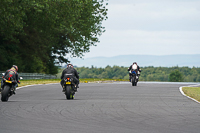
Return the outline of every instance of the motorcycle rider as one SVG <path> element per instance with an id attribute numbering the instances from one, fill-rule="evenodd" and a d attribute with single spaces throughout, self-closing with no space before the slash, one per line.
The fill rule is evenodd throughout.
<path id="1" fill-rule="evenodd" d="M 76 85 L 75 86 L 75 90 L 76 92 L 78 87 L 79 88 L 78 84 L 79 86 L 79 76 L 77 70 L 73 68 L 73 66 L 70 62 L 67 66 L 67 68 L 63 70 L 61 77 L 61 82 L 60 83 L 63 89 L 63 92 L 65 92 L 65 89 L 63 85 L 64 85 L 64 78 L 65 74 L 72 74 L 73 76 L 74 82 Z"/>
<path id="2" fill-rule="evenodd" d="M 18 82 L 20 85 L 19 77 L 17 71 L 18 71 L 18 67 L 15 65 L 14 65 L 11 67 L 12 68 L 7 70 L 2 78 L 1 85 L 1 91 L 4 86 L 4 80 L 2 79 L 6 78 L 4 79 L 12 78 L 13 81 L 14 79 L 14 85 L 15 83 L 13 93 L 15 94 L 16 87 L 18 87 L 18 83 L 17 85 Z"/>
<path id="3" fill-rule="evenodd" d="M 131 81 L 130 77 L 131 79 L 131 74 L 132 70 L 137 69 L 137 73 L 138 79 L 139 81 L 139 78 L 141 70 L 139 66 L 138 67 L 137 62 L 133 62 L 133 64 L 128 68 L 129 74 L 129 81 Z"/>

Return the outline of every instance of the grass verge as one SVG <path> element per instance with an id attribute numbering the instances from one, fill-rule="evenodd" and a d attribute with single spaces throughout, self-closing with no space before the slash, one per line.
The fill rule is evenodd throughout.
<path id="1" fill-rule="evenodd" d="M 105 82 L 109 82 L 122 81 L 126 81 L 128 80 L 120 79 L 80 79 L 81 84 L 82 83 L 95 82 L 93 83 L 97 82 L 101 82 L 101 83 Z"/>
<path id="2" fill-rule="evenodd" d="M 182 89 L 185 94 L 190 97 L 195 99 L 196 100 L 200 102 L 200 87 L 183 87 Z"/>
<path id="3" fill-rule="evenodd" d="M 59 83 L 60 81 L 60 79 L 34 79 L 32 80 L 20 80 L 21 82 L 22 83 L 17 85 L 20 87 L 29 85 L 40 84 L 44 84 L 55 83 Z"/>
<path id="4" fill-rule="evenodd" d="M 18 84 L 19 87 L 30 85 L 37 84 L 43 84 L 56 83 L 60 83 L 61 79 L 34 79 L 32 80 L 21 80 L 21 84 Z M 125 81 L 127 80 L 118 79 L 114 80 L 116 79 L 80 79 L 80 83 L 84 83 L 95 82 L 102 82 L 100 83 L 105 82 L 110 82 L 121 81 Z"/>

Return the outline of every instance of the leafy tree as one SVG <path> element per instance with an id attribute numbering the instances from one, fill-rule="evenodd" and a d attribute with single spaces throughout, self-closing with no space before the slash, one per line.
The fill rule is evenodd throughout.
<path id="1" fill-rule="evenodd" d="M 142 71 L 140 77 L 140 81 L 176 81 L 195 82 L 200 82 L 200 68 L 194 68 L 196 67 L 191 68 L 187 67 L 155 67 L 149 66 L 151 67 L 141 67 Z M 119 79 L 124 79 L 128 80 L 129 76 L 128 71 L 127 73 L 127 68 L 122 66 L 123 67 L 116 66 L 110 67 L 112 66 L 108 66 L 104 68 L 98 68 L 90 67 L 92 68 L 85 67 L 87 68 L 83 67 L 77 68 L 77 69 L 80 74 L 80 78 L 97 78 L 102 79 L 100 78 Z"/>
<path id="2" fill-rule="evenodd" d="M 54 74 L 58 72 L 57 71 L 59 63 L 66 63 L 70 61 L 66 57 L 66 55 L 75 56 L 81 58 L 85 52 L 89 52 L 89 48 L 99 41 L 98 38 L 105 30 L 102 26 L 102 21 L 107 20 L 107 10 L 104 5 L 102 0 L 56 0 L 58 1 L 50 0 L 39 1 L 31 0 L 1 0 L 0 3 L 0 46 L 0 66 L 1 70 L 5 70 L 15 64 L 19 66 L 19 71 L 24 72 L 42 72 Z"/>
<path id="3" fill-rule="evenodd" d="M 182 82 L 183 81 L 183 77 L 182 73 L 177 70 L 175 70 L 171 72 L 169 76 L 169 80 L 172 82 Z"/>
<path id="4" fill-rule="evenodd" d="M 140 77 L 140 81 L 161 81 L 165 82 L 170 81 L 174 81 L 195 82 L 200 82 L 200 68 L 192 67 L 194 68 L 184 67 L 176 67 L 176 70 L 175 67 L 155 67 L 149 66 L 151 67 L 141 67 L 142 71 Z M 80 78 L 86 78 L 113 79 L 124 79 L 128 81 L 129 77 L 128 70 L 127 72 L 127 67 L 122 67 L 124 66 L 118 67 L 120 66 L 114 66 L 112 67 L 108 65 L 107 67 L 103 68 L 97 68 L 92 66 L 91 68 L 85 67 L 78 67 L 76 68 L 79 73 Z"/>

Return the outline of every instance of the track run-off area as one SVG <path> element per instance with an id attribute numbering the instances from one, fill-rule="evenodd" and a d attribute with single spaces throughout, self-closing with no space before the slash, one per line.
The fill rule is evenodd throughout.
<path id="1" fill-rule="evenodd" d="M 131 86 L 131 83 L 125 82 L 118 82 L 116 83 L 81 83 L 74 100 L 66 100 L 66 98 L 62 91 L 60 84 L 35 85 L 35 86 L 22 87 L 16 91 L 16 95 L 10 97 L 8 102 L 0 102 L 0 133 L 200 133 L 200 104 L 183 95 L 180 91 L 181 86 L 197 85 L 193 83 L 179 83 L 139 82 L 137 86 Z"/>

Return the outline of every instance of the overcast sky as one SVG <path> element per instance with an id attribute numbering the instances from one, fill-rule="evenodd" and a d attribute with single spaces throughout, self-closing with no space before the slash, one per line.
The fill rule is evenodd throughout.
<path id="1" fill-rule="evenodd" d="M 137 54 L 144 55 L 157 55 L 192 54 L 200 54 L 200 0 L 109 0 L 107 8 L 108 8 L 108 18 L 103 24 L 106 30 L 99 39 L 100 39 L 100 43 L 97 43 L 96 47 L 92 46 L 90 49 L 90 52 L 85 54 L 84 58 L 96 57 L 100 56 L 109 57 L 120 55 L 133 55 Z"/>

